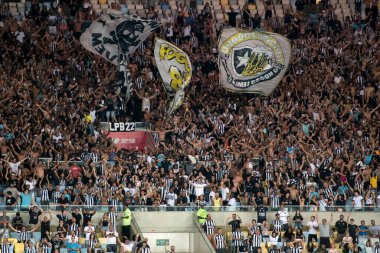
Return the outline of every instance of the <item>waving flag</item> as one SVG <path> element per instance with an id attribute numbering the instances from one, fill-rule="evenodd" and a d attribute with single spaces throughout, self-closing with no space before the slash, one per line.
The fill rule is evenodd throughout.
<path id="1" fill-rule="evenodd" d="M 190 60 L 188 56 L 185 52 L 174 45 L 164 40 L 156 38 L 155 43 L 154 55 L 157 67 L 164 84 L 164 86 L 169 96 L 174 96 L 170 104 L 169 110 L 169 114 L 173 113 L 177 109 L 182 105 L 185 93 L 184 90 L 185 88 L 190 82 L 192 74 L 192 66 Z"/>
<path id="2" fill-rule="evenodd" d="M 80 41 L 84 48 L 91 52 L 100 56 L 109 61 L 115 65 L 119 65 L 119 55 L 123 55 L 126 56 L 134 52 L 143 41 L 147 39 L 152 32 L 160 26 L 160 23 L 152 20 L 146 20 L 134 15 L 115 13 L 110 13 L 108 14 L 104 14 L 97 20 L 92 22 L 89 28 L 87 28 L 80 38 Z"/>
<path id="3" fill-rule="evenodd" d="M 233 92 L 250 93 L 258 93 L 267 96 L 272 92 L 279 83 L 284 75 L 289 64 L 291 52 L 291 47 L 289 41 L 284 37 L 278 34 L 254 31 L 250 32 L 239 30 L 235 28 L 228 28 L 223 30 L 219 40 L 218 50 L 219 54 L 220 84 L 226 89 Z"/>

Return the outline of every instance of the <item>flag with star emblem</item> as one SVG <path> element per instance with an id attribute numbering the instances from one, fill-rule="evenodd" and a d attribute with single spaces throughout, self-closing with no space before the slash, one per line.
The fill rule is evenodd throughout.
<path id="1" fill-rule="evenodd" d="M 119 12 L 114 12 L 112 13 L 104 14 L 98 19 L 92 22 L 91 24 L 80 37 L 80 42 L 85 49 L 100 56 L 115 65 L 119 65 L 120 59 L 119 55 L 127 56 L 134 52 L 144 40 L 145 41 L 151 33 L 161 25 L 158 21 L 143 19 L 135 15 L 123 14 Z"/>
<path id="2" fill-rule="evenodd" d="M 222 31 L 218 44 L 220 77 L 220 84 L 226 89 L 233 92 L 250 93 L 256 93 L 269 96 L 279 83 L 284 75 L 289 64 L 291 52 L 290 42 L 284 37 L 278 34 L 263 32 L 259 32 L 255 31 L 251 32 L 239 30 L 235 28 L 227 28 Z"/>

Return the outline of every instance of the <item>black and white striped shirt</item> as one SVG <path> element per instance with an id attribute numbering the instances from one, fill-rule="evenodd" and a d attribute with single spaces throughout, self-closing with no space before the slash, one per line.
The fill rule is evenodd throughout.
<path id="1" fill-rule="evenodd" d="M 270 200 L 271 198 L 270 204 L 271 202 L 271 207 L 274 208 L 278 208 L 280 205 L 280 196 L 277 194 L 272 194 Z"/>
<path id="2" fill-rule="evenodd" d="M 217 250 L 218 249 L 224 249 L 225 247 L 225 237 L 223 235 L 219 234 L 214 237 L 214 238 Z"/>
<path id="3" fill-rule="evenodd" d="M 58 199 L 61 197 L 61 192 L 59 191 L 55 191 L 53 194 L 53 201 L 56 205 L 58 203 Z"/>
<path id="4" fill-rule="evenodd" d="M 49 193 L 47 189 L 43 189 L 42 191 L 41 189 L 41 200 L 44 201 L 49 201 Z"/>
<path id="5" fill-rule="evenodd" d="M 144 81 L 143 76 L 138 76 L 135 80 L 135 84 L 137 88 L 138 89 L 142 89 L 144 84 Z"/>
<path id="6" fill-rule="evenodd" d="M 18 231 L 19 235 L 18 236 L 18 241 L 20 242 L 24 242 L 30 240 L 31 236 L 31 232 L 29 231 L 21 232 L 23 231 Z"/>
<path id="7" fill-rule="evenodd" d="M 12 244 L 10 243 L 6 244 L 1 244 L 1 252 L 4 253 L 12 253 L 11 250 Z"/>
<path id="8" fill-rule="evenodd" d="M 289 247 L 286 252 L 287 253 L 302 253 L 302 248 Z"/>
<path id="9" fill-rule="evenodd" d="M 260 233 L 260 235 L 254 234 L 252 236 L 252 247 L 257 248 L 261 247 L 262 241 L 262 237 Z"/>
<path id="10" fill-rule="evenodd" d="M 77 235 L 78 229 L 78 224 L 74 223 L 73 222 L 70 226 L 69 230 L 72 231 L 74 231 Z"/>
<path id="11" fill-rule="evenodd" d="M 89 194 L 86 193 L 85 196 L 85 204 L 87 208 L 90 208 L 94 206 L 95 204 L 95 198 L 93 193 Z"/>
<path id="12" fill-rule="evenodd" d="M 328 198 L 335 195 L 334 194 L 334 193 L 331 186 L 330 186 L 327 188 L 323 189 L 323 192 L 326 198 Z"/>
<path id="13" fill-rule="evenodd" d="M 233 242 L 233 246 L 237 247 L 238 246 L 243 246 L 244 244 L 244 235 L 242 231 L 236 231 L 232 233 Z"/>
<path id="14" fill-rule="evenodd" d="M 51 251 L 51 247 L 47 246 L 49 245 L 44 244 L 41 246 L 40 244 L 40 249 L 42 249 L 42 253 L 49 253 Z"/>
<path id="15" fill-rule="evenodd" d="M 373 249 L 373 253 L 380 253 L 380 246 L 375 246 Z"/>
<path id="16" fill-rule="evenodd" d="M 115 229 L 116 226 L 116 222 L 117 214 L 114 212 L 109 212 L 108 215 L 109 219 Z"/>
<path id="17" fill-rule="evenodd" d="M 31 247 L 25 247 L 25 253 L 37 253 L 37 251 L 35 247 L 33 246 Z"/>
<path id="18" fill-rule="evenodd" d="M 281 231 L 283 222 L 280 220 L 273 220 L 272 223 L 274 227 L 274 229 L 277 233 Z"/>
<path id="19" fill-rule="evenodd" d="M 151 251 L 149 247 L 145 247 L 147 248 L 140 248 L 140 252 L 143 253 L 151 253 Z"/>
<path id="20" fill-rule="evenodd" d="M 205 226 L 206 233 L 207 235 L 212 234 L 214 234 L 214 230 L 216 226 L 216 225 L 215 221 L 211 220 L 206 220 L 203 224 L 204 228 Z"/>

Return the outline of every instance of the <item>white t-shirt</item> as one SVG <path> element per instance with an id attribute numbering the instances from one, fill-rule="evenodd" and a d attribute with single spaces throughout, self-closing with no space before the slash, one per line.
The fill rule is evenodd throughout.
<path id="1" fill-rule="evenodd" d="M 167 205 L 171 206 L 175 206 L 175 201 L 177 200 L 177 196 L 174 192 L 172 193 L 168 192 L 170 193 L 167 193 L 165 197 L 166 199 Z"/>
<path id="2" fill-rule="evenodd" d="M 195 182 L 193 183 L 194 187 L 195 194 L 197 197 L 201 195 L 204 195 L 204 188 L 208 185 L 206 184 L 199 184 Z"/>
<path id="3" fill-rule="evenodd" d="M 23 43 L 25 36 L 24 32 L 22 31 L 16 31 L 15 36 L 16 34 L 16 40 L 17 40 L 21 43 Z"/>
<path id="4" fill-rule="evenodd" d="M 235 207 L 236 205 L 236 199 L 235 198 L 231 198 L 228 202 L 228 205 L 231 206 Z"/>
<path id="5" fill-rule="evenodd" d="M 360 194 L 359 196 L 355 197 L 357 196 L 353 197 L 354 205 L 355 208 L 361 208 L 362 206 L 362 202 L 363 198 Z"/>
<path id="6" fill-rule="evenodd" d="M 116 246 L 117 242 L 118 232 L 114 231 L 108 231 L 106 232 L 107 240 L 107 244 L 115 244 Z M 114 235 L 115 236 L 109 236 L 112 232 Z"/>
<path id="7" fill-rule="evenodd" d="M 318 225 L 317 221 L 310 221 L 308 222 L 309 230 L 309 234 L 317 234 L 317 230 L 315 229 L 319 226 Z"/>
<path id="8" fill-rule="evenodd" d="M 28 185 L 29 187 L 29 189 L 30 191 L 34 189 L 36 184 L 37 184 L 37 181 L 34 179 L 30 180 L 32 181 L 25 180 L 25 185 Z"/>
<path id="9" fill-rule="evenodd" d="M 281 211 L 282 210 L 278 211 L 278 212 L 280 216 L 280 220 L 284 223 L 282 224 L 287 224 L 288 222 L 288 218 L 289 216 L 288 211 L 285 210 Z"/>
<path id="10" fill-rule="evenodd" d="M 133 242 L 128 243 L 130 244 L 120 243 L 121 247 L 122 246 L 124 250 L 124 251 L 128 252 L 132 252 L 132 251 L 134 244 Z"/>
<path id="11" fill-rule="evenodd" d="M 89 240 L 90 240 L 90 236 L 92 232 L 95 232 L 95 227 L 93 226 L 86 226 L 84 229 L 85 234 L 86 232 L 86 238 L 84 239 Z"/>
<path id="12" fill-rule="evenodd" d="M 228 187 L 225 187 L 221 189 L 222 195 L 223 196 L 221 196 L 223 201 L 225 201 L 227 197 L 227 193 L 229 193 L 230 192 Z"/>
<path id="13" fill-rule="evenodd" d="M 20 162 L 14 163 L 9 162 L 9 165 L 11 173 L 15 173 L 15 174 L 19 175 L 19 167 L 21 163 Z"/>

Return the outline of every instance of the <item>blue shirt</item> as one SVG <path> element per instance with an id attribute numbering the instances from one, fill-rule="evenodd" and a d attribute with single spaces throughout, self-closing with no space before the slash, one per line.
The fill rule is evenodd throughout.
<path id="1" fill-rule="evenodd" d="M 68 250 L 68 253 L 75 253 L 79 252 L 76 250 L 79 249 L 79 244 L 76 242 L 69 242 L 67 246 Z"/>
<path id="2" fill-rule="evenodd" d="M 29 208 L 31 204 L 32 198 L 32 194 L 30 193 L 28 194 L 22 193 L 20 194 L 21 198 L 21 207 L 24 208 Z"/>

